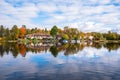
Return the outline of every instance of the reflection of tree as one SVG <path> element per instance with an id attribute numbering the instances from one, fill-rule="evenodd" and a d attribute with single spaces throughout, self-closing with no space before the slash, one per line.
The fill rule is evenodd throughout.
<path id="1" fill-rule="evenodd" d="M 84 49 L 85 45 L 86 44 L 81 43 L 83 44 L 80 44 L 79 49 L 81 51 Z"/>
<path id="2" fill-rule="evenodd" d="M 93 43 L 93 45 L 92 46 L 98 49 L 101 49 L 103 44 L 101 43 Z"/>
<path id="3" fill-rule="evenodd" d="M 18 44 L 14 43 L 12 44 L 11 45 L 11 51 L 14 57 L 16 58 L 18 56 L 19 52 Z"/>
<path id="4" fill-rule="evenodd" d="M 66 49 L 64 54 L 67 55 L 72 54 L 76 54 L 79 50 L 79 45 L 77 44 L 69 44 L 69 45 Z"/>
<path id="5" fill-rule="evenodd" d="M 2 46 L 0 46 L 0 56 L 3 57 L 4 53 L 4 47 Z"/>
<path id="6" fill-rule="evenodd" d="M 22 56 L 25 57 L 26 53 L 26 49 L 24 44 L 20 44 L 19 47 L 19 51 Z"/>
<path id="7" fill-rule="evenodd" d="M 117 43 L 105 43 L 107 44 L 102 45 L 110 51 L 113 50 L 117 50 L 120 46 L 120 42 L 119 44 Z"/>
<path id="8" fill-rule="evenodd" d="M 3 56 L 6 52 L 8 55 L 10 51 L 14 57 L 18 57 L 17 56 L 19 52 L 19 50 L 17 46 L 16 45 L 18 44 L 14 43 L 2 43 L 0 47 L 1 51 L 0 49 L 0 55 Z"/>
<path id="9" fill-rule="evenodd" d="M 56 46 L 52 46 L 50 49 L 50 51 L 54 57 L 57 57 L 58 53 L 58 50 Z"/>
<path id="10" fill-rule="evenodd" d="M 66 44 L 53 46 L 47 45 L 48 46 L 40 45 L 42 46 L 36 45 L 32 45 L 34 46 L 22 44 L 12 43 L 0 43 L 0 56 L 3 57 L 4 55 L 12 53 L 12 54 L 15 58 L 19 55 L 17 54 L 21 54 L 24 58 L 25 57 L 27 52 L 31 51 L 33 53 L 43 53 L 41 52 L 46 51 L 50 49 L 50 51 L 54 57 L 58 57 L 57 56 L 60 51 L 64 51 L 65 56 L 66 55 L 75 54 L 79 52 L 80 51 L 81 51 L 86 47 L 94 47 L 98 49 L 102 48 L 102 47 L 106 48 L 110 51 L 112 50 L 116 50 L 120 47 L 120 43 L 103 43 L 105 44 L 101 43 L 94 43 L 91 45 L 92 44 L 87 44 L 83 42 L 84 43 L 76 44 Z"/>

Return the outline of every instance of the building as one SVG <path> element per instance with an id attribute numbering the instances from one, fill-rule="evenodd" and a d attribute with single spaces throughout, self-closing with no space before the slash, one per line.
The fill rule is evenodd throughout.
<path id="1" fill-rule="evenodd" d="M 26 40 L 28 38 L 32 39 L 36 38 L 34 39 L 53 39 L 53 37 L 49 34 L 43 34 L 36 33 L 32 34 L 29 34 L 25 36 Z M 56 39 L 61 39 L 61 35 L 56 35 Z"/>

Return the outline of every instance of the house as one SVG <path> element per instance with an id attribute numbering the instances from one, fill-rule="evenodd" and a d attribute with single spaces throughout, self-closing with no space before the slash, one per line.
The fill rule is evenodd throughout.
<path id="1" fill-rule="evenodd" d="M 95 37 L 91 35 L 93 34 L 87 33 L 83 34 L 85 35 L 80 36 L 80 40 L 88 41 L 88 40 L 92 41 L 94 38 Z"/>
<path id="2" fill-rule="evenodd" d="M 39 39 L 52 39 L 53 37 L 51 35 L 47 34 L 40 34 L 34 33 L 36 34 L 29 34 L 24 37 L 27 38 L 34 39 L 32 38 Z"/>
<path id="3" fill-rule="evenodd" d="M 28 38 L 32 39 L 36 38 L 34 39 L 53 39 L 53 37 L 49 34 L 43 34 L 36 33 L 32 34 L 29 34 L 25 36 L 26 40 Z M 61 35 L 56 35 L 56 39 L 60 39 L 59 40 L 61 39 Z"/>
<path id="4" fill-rule="evenodd" d="M 93 40 L 94 38 L 94 36 L 89 36 L 89 40 Z"/>
<path id="5" fill-rule="evenodd" d="M 56 35 L 56 39 L 60 40 L 62 37 L 61 35 Z"/>

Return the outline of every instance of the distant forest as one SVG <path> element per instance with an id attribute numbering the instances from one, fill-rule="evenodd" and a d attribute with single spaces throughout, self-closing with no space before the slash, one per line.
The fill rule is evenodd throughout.
<path id="1" fill-rule="evenodd" d="M 19 28 L 17 25 L 12 25 L 14 26 L 10 29 L 5 27 L 6 26 L 0 25 L 0 41 L 14 40 L 25 39 L 25 36 L 31 34 L 40 34 L 49 35 L 53 37 L 55 37 L 57 35 L 61 35 L 61 39 L 72 40 L 86 40 L 84 39 L 88 40 L 90 36 L 93 36 L 93 40 L 97 40 L 101 41 L 108 40 L 120 40 L 120 34 L 117 34 L 119 33 L 109 31 L 105 33 L 95 32 L 86 32 L 88 33 L 80 31 L 76 28 L 70 28 L 69 26 L 65 26 L 64 29 L 62 29 L 58 28 L 55 24 L 49 31 L 46 27 L 45 29 L 35 28 L 29 29 L 31 28 L 26 28 L 26 26 L 25 25 L 21 25 L 23 26 Z"/>

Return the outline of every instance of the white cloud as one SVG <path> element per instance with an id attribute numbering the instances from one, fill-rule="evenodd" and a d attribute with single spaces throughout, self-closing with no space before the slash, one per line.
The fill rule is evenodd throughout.
<path id="1" fill-rule="evenodd" d="M 83 31 L 106 31 L 110 29 L 110 28 L 113 29 L 112 27 L 108 27 L 109 25 L 113 26 L 112 25 L 116 26 L 120 25 L 120 6 L 118 5 L 113 4 L 113 3 L 117 3 L 120 1 L 118 0 L 113 1 L 109 0 L 99 0 L 101 1 L 95 0 L 84 0 L 86 1 L 80 0 L 71 0 L 73 1 L 65 0 L 64 1 L 58 0 L 53 0 L 49 1 L 37 0 L 36 1 L 32 0 L 31 1 L 25 0 L 16 0 L 18 1 L 11 0 L 11 2 L 6 2 L 5 0 L 1 0 L 0 7 L 0 16 L 2 16 L 0 22 L 0 24 L 6 25 L 8 26 L 13 25 L 15 24 L 20 25 L 24 24 L 31 27 L 45 25 L 50 28 L 54 25 L 62 26 L 61 28 L 65 27 L 63 26 L 68 26 L 68 25 L 76 27 Z M 89 22 L 95 23 L 93 24 L 85 24 Z M 17 7 L 14 6 L 17 5 Z M 22 4 L 19 4 L 20 3 Z"/>
<path id="2" fill-rule="evenodd" d="M 56 5 L 55 5 L 52 3 L 38 3 L 37 6 L 39 9 L 39 11 L 49 12 L 53 12 L 57 10 Z"/>
<path id="3" fill-rule="evenodd" d="M 120 3 L 120 0 L 114 0 L 115 2 L 116 3 Z"/>
<path id="4" fill-rule="evenodd" d="M 110 0 L 99 0 L 98 3 L 101 4 L 108 4 L 112 1 Z"/>
<path id="5" fill-rule="evenodd" d="M 37 13 L 38 11 L 37 7 L 33 4 L 24 4 L 24 6 L 20 7 L 12 7 L 14 6 L 6 2 L 2 1 L 0 9 L 1 9 L 1 13 L 0 16 L 2 16 L 2 18 L 0 22 L 0 24 L 1 24 L 12 27 L 11 25 L 17 24 L 19 27 L 23 24 L 27 24 L 25 25 L 32 26 L 36 24 L 32 24 L 31 19 L 31 18 L 39 16 L 38 15 Z"/>

